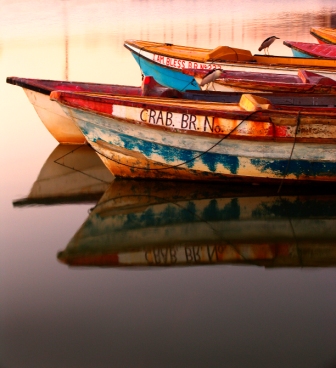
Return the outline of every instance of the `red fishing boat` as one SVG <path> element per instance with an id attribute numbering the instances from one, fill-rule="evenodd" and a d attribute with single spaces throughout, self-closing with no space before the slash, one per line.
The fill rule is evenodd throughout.
<path id="1" fill-rule="evenodd" d="M 284 41 L 283 44 L 291 48 L 294 57 L 320 58 L 329 59 L 336 59 L 336 45 L 326 44 L 307 43 L 301 42 L 288 41 Z"/>
<path id="2" fill-rule="evenodd" d="M 259 91 L 275 93 L 315 93 L 334 94 L 336 99 L 336 81 L 330 78 L 305 70 L 299 70 L 297 75 L 270 73 L 247 72 L 216 69 L 210 71 L 203 69 L 182 69 L 183 73 L 194 77 L 200 86 L 209 89 L 213 89 L 217 91 L 230 91 L 253 92 Z"/>

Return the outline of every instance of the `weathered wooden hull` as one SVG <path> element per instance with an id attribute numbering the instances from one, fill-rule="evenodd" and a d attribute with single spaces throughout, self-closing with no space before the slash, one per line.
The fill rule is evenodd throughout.
<path id="1" fill-rule="evenodd" d="M 333 94 L 336 102 L 336 80 L 331 79 L 309 71 L 299 70 L 298 75 L 294 75 L 271 73 L 266 73 L 244 72 L 221 70 L 217 70 L 218 75 L 214 81 L 204 85 L 204 82 L 213 75 L 206 70 L 202 69 L 182 69 L 183 73 L 188 75 L 194 77 L 198 84 L 205 90 L 210 90 L 232 92 L 249 92 L 258 93 L 262 92 L 269 93 L 287 93 L 291 95 L 307 93 L 310 94 Z"/>
<path id="2" fill-rule="evenodd" d="M 80 130 L 73 122 L 55 102 L 50 100 L 49 96 L 41 93 L 24 88 L 24 91 L 40 119 L 50 133 L 59 143 L 66 144 L 77 144 L 79 145 L 86 144 L 86 139 Z"/>
<path id="3" fill-rule="evenodd" d="M 224 184 L 216 186 L 212 184 L 138 181 L 139 182 L 116 180 L 107 191 L 63 251 L 58 254 L 59 261 L 74 266 L 112 267 L 155 266 L 185 266 L 229 264 L 252 265 L 268 267 L 336 267 L 336 200 L 335 195 L 316 195 L 311 196 L 287 195 L 278 196 L 270 195 L 269 187 L 264 188 L 248 186 L 230 188 Z"/>
<path id="4" fill-rule="evenodd" d="M 234 104 L 191 103 L 187 101 L 176 100 L 174 105 L 171 101 L 162 99 L 126 98 L 110 98 L 58 92 L 53 92 L 51 98 L 55 99 L 83 132 L 90 145 L 94 148 L 110 171 L 117 177 L 163 179 L 196 180 L 264 181 L 268 182 L 329 181 L 336 182 L 336 115 L 332 108 L 328 114 L 320 109 L 303 109 L 300 113 L 300 130 L 296 131 L 298 120 L 298 110 L 294 108 L 290 111 L 242 111 L 241 107 Z"/>
<path id="5" fill-rule="evenodd" d="M 200 88 L 197 82 L 192 76 L 188 76 L 181 73 L 181 69 L 189 68 L 210 70 L 217 68 L 228 70 L 269 73 L 274 73 L 297 74 L 299 69 L 307 69 L 336 80 L 336 60 L 328 60 L 284 57 L 254 55 L 250 61 L 213 61 L 215 60 L 204 61 L 201 56 L 197 57 L 193 55 L 200 55 L 202 49 L 187 47 L 188 51 L 179 56 L 179 52 L 174 52 L 174 45 L 171 46 L 171 51 L 166 47 L 159 43 L 129 40 L 124 43 L 125 47 L 130 50 L 133 56 L 144 74 L 154 77 L 156 81 L 162 85 L 176 89 L 180 91 L 191 90 L 199 90 Z M 183 46 L 176 46 L 180 50 Z M 209 50 L 205 50 L 204 54 Z"/>
<path id="6" fill-rule="evenodd" d="M 332 28 L 320 27 L 312 27 L 310 30 L 310 34 L 314 36 L 317 39 L 320 44 L 336 44 L 336 29 Z"/>
<path id="7" fill-rule="evenodd" d="M 22 87 L 28 98 L 44 125 L 51 134 L 59 143 L 66 144 L 86 144 L 86 140 L 83 134 L 73 122 L 55 102 L 50 100 L 49 95 L 54 90 L 65 90 L 77 92 L 82 91 L 87 91 L 99 93 L 109 93 L 135 95 L 141 95 L 142 91 L 141 87 L 124 86 L 104 84 L 99 84 L 80 82 L 72 82 L 52 80 L 31 79 L 14 77 L 8 77 L 6 82 Z"/>
<path id="8" fill-rule="evenodd" d="M 239 93 L 215 94 L 204 93 L 201 91 L 189 91 L 183 94 L 171 89 L 166 88 L 158 85 L 152 77 L 148 84 L 138 87 L 116 85 L 85 83 L 21 78 L 13 77 L 9 77 L 6 82 L 22 87 L 44 125 L 55 139 L 62 144 L 85 144 L 86 140 L 83 134 L 74 123 L 54 101 L 50 100 L 49 95 L 54 90 L 58 90 L 91 91 L 97 93 L 103 93 L 117 95 L 121 95 L 138 96 L 142 95 L 151 96 L 164 96 L 174 98 L 176 97 L 195 100 L 202 100 L 222 102 L 238 102 L 241 96 Z M 280 94 L 269 97 L 272 102 L 291 105 L 307 105 L 336 106 L 336 99 L 329 95 L 317 95 L 317 94 L 289 96 Z"/>
<path id="9" fill-rule="evenodd" d="M 289 47 L 292 51 L 294 56 L 296 57 L 319 58 L 336 59 L 336 45 L 326 44 L 322 44 L 308 43 L 300 42 L 284 41 L 283 44 Z"/>
<path id="10" fill-rule="evenodd" d="M 97 203 L 114 178 L 99 158 L 93 149 L 87 145 L 66 145 L 60 144 L 52 152 L 42 167 L 36 180 L 33 184 L 27 197 L 13 201 L 13 207 L 19 207 L 35 205 L 50 205 L 76 203 Z"/>

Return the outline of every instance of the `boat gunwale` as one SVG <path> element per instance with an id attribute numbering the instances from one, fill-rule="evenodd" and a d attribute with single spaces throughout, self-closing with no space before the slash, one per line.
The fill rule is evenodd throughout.
<path id="1" fill-rule="evenodd" d="M 46 87 L 39 86 L 36 84 L 24 82 L 13 78 L 18 78 L 16 77 L 7 77 L 6 80 L 7 83 L 21 87 L 27 89 L 31 90 L 35 92 L 38 92 L 45 95 L 50 95 L 50 94 L 53 90 L 54 89 L 49 89 Z"/>
<path id="2" fill-rule="evenodd" d="M 247 88 L 245 89 L 251 88 L 255 89 L 259 92 L 265 91 L 271 93 L 275 89 L 277 89 L 275 93 L 279 92 L 286 93 L 298 93 L 290 89 L 297 89 L 301 88 L 300 93 L 316 93 L 316 90 L 322 89 L 326 90 L 328 88 L 331 90 L 325 93 L 327 94 L 336 95 L 336 84 L 332 86 L 320 84 L 306 83 L 287 83 L 280 81 L 272 81 L 270 87 L 269 85 L 270 83 L 266 81 L 260 81 L 251 79 L 241 80 L 237 78 L 230 78 L 220 77 L 214 82 L 219 84 L 234 87 Z"/>
<path id="3" fill-rule="evenodd" d="M 163 97 L 130 96 L 124 95 L 112 96 L 98 95 L 92 95 L 80 92 L 54 91 L 57 97 L 54 96 L 51 98 L 63 103 L 65 101 L 63 97 L 73 98 L 74 95 L 80 100 L 81 96 L 85 96 L 85 100 L 116 105 L 123 105 L 131 107 L 144 108 L 149 107 L 156 110 L 169 111 L 173 108 L 176 113 L 191 113 L 203 116 L 210 116 L 226 118 L 246 118 L 252 112 L 242 109 L 239 111 L 230 110 L 230 111 L 221 110 L 220 108 L 225 108 L 226 105 L 230 106 L 235 105 L 239 108 L 239 103 L 228 103 L 188 100 L 186 99 L 171 99 Z M 336 119 L 336 107 L 326 107 L 279 105 L 273 105 L 274 109 L 257 110 L 253 115 L 253 119 L 259 118 L 257 121 L 268 121 L 269 115 L 280 115 L 279 117 L 290 115 L 296 117 L 299 110 L 301 117 L 314 113 L 314 116 L 333 119 Z M 194 105 L 186 109 L 183 105 Z M 216 106 L 218 109 L 212 109 L 208 106 Z M 71 102 L 66 103 L 71 107 Z M 201 108 L 202 104 L 205 107 Z"/>
<path id="4" fill-rule="evenodd" d="M 55 84 L 63 84 L 67 86 L 74 86 L 78 85 L 81 87 L 86 86 L 90 86 L 114 87 L 118 88 L 119 87 L 127 88 L 130 90 L 141 90 L 141 87 L 133 86 L 129 86 L 113 84 L 109 84 L 88 82 L 69 81 L 59 80 L 39 79 L 35 79 L 16 77 L 6 77 L 6 83 L 14 85 L 46 95 L 50 95 L 52 91 L 59 90 L 59 88 L 55 88 L 47 85 L 49 82 Z M 85 90 L 80 91 L 72 91 L 64 90 L 68 92 L 80 93 L 80 92 L 84 93 L 91 90 Z M 96 92 L 92 91 L 91 93 L 98 93 L 102 94 L 106 92 Z M 105 93 L 113 95 L 113 92 L 109 93 Z"/>
<path id="5" fill-rule="evenodd" d="M 333 146 L 336 142 L 336 138 L 314 138 L 288 137 L 266 136 L 231 135 L 230 133 L 224 133 L 220 134 L 216 133 L 202 132 L 177 128 L 172 128 L 161 125 L 155 125 L 123 117 L 119 117 L 112 114 L 93 110 L 86 107 L 72 105 L 63 101 L 57 101 L 70 109 L 74 109 L 91 114 L 95 116 L 101 116 L 118 121 L 123 124 L 130 124 L 144 127 L 144 128 L 152 130 L 164 131 L 173 134 L 189 135 L 199 137 L 213 138 L 217 140 L 228 139 L 241 141 L 262 142 L 289 143 L 294 143 L 292 142 L 301 143 L 316 144 L 318 145 L 323 144 Z M 91 121 L 89 123 L 95 126 L 101 126 L 101 125 Z M 268 120 L 264 122 L 270 122 Z"/>
<path id="6" fill-rule="evenodd" d="M 276 68 L 294 70 L 298 69 L 317 70 L 329 72 L 336 72 L 336 60 L 327 58 L 314 58 L 320 61 L 335 62 L 335 66 L 308 65 L 304 63 L 303 64 L 295 63 L 268 63 L 265 61 L 258 61 L 258 59 L 263 59 L 272 58 L 293 60 L 295 57 L 289 56 L 281 56 L 271 55 L 255 54 L 252 56 L 256 59 L 252 61 L 241 61 L 214 59 L 210 59 L 206 62 L 199 58 L 193 58 L 192 56 L 188 59 L 181 56 L 177 57 L 173 56 L 170 56 L 165 53 L 156 50 L 152 51 L 145 47 L 141 48 L 137 45 L 130 42 L 127 39 L 124 43 L 124 47 L 139 57 L 143 58 L 168 69 L 180 69 L 176 68 L 168 67 L 163 64 L 158 63 L 154 60 L 147 57 L 142 54 L 141 55 L 141 51 L 145 51 L 149 53 L 186 61 L 192 61 L 204 64 L 212 65 L 216 65 L 215 61 L 217 64 L 224 63 L 227 65 L 242 65 L 260 67 L 264 67 L 268 70 L 267 66 Z M 307 62 L 307 58 L 295 58 L 295 62 L 301 60 Z M 138 49 L 138 52 L 129 47 L 127 41 L 132 46 Z M 211 51 L 210 49 L 207 51 Z"/>
<path id="7" fill-rule="evenodd" d="M 7 77 L 6 82 L 10 84 L 15 85 L 50 97 L 50 93 L 55 90 L 48 86 L 42 87 L 42 83 L 39 87 L 39 81 L 43 82 L 53 82 L 71 84 L 83 84 L 99 86 L 106 86 L 106 84 L 101 83 L 79 82 L 74 82 L 58 80 L 36 79 L 25 78 L 17 77 Z M 223 96 L 233 95 L 240 96 L 245 92 L 230 92 L 208 91 L 199 91 L 187 90 L 181 93 L 195 95 L 196 97 L 201 96 L 213 95 L 218 97 Z M 323 97 L 324 98 L 330 99 L 330 94 L 323 93 L 305 93 L 299 92 L 295 93 L 295 97 L 302 97 L 317 98 L 323 101 Z M 287 97 L 288 94 L 285 92 L 274 92 L 271 96 L 280 97 Z M 304 107 L 310 106 L 323 107 L 330 105 L 331 104 L 327 101 L 322 103 L 324 104 L 312 105 L 297 105 Z M 271 93 L 265 93 L 262 91 L 257 91 L 253 94 L 262 96 L 266 97 Z M 125 87 L 130 88 L 137 89 L 142 87 L 129 86 Z M 204 101 L 194 98 L 189 100 L 192 101 Z M 113 96 L 113 93 L 107 94 L 105 95 Z M 83 91 L 78 91 L 78 93 L 86 93 Z M 119 85 L 114 85 L 117 86 L 123 87 L 125 86 Z M 182 100 L 187 100 L 183 96 Z M 211 102 L 216 102 L 214 101 L 208 101 Z M 336 106 L 336 101 L 334 105 Z M 289 104 L 289 106 L 293 104 Z"/>
<path id="8" fill-rule="evenodd" d="M 268 95 L 284 93 L 298 94 L 299 93 L 312 95 L 313 94 L 320 94 L 317 90 L 324 90 L 321 94 L 332 95 L 336 94 L 336 80 L 316 73 L 311 73 L 320 78 L 317 82 L 304 82 L 299 75 L 268 73 L 248 72 L 227 70 L 223 69 L 221 75 L 213 82 L 220 85 L 241 88 L 240 93 L 250 93 L 254 94 L 254 92 L 244 92 L 243 89 L 254 89 L 258 93 L 264 92 L 266 99 Z M 205 69 L 183 68 L 181 73 L 194 77 L 196 81 L 205 78 L 209 72 L 209 71 Z M 330 82 L 335 84 L 323 84 L 318 82 L 325 79 L 330 80 Z M 297 93 L 295 89 L 300 90 Z M 285 81 L 283 80 L 291 80 L 292 81 Z"/>

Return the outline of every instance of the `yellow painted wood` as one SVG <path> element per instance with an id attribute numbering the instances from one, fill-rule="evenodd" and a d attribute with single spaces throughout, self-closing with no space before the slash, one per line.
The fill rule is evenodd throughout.
<path id="1" fill-rule="evenodd" d="M 250 51 L 226 46 L 220 46 L 212 50 L 210 49 L 192 47 L 138 40 L 126 40 L 127 44 L 138 48 L 142 51 L 145 51 L 172 58 L 188 60 L 204 63 L 211 60 L 214 61 L 227 61 L 258 64 L 267 65 L 271 64 L 291 67 L 304 68 L 314 67 L 315 68 L 336 68 L 336 60 L 328 59 L 299 58 L 279 56 L 259 55 L 252 55 Z"/>
<path id="2" fill-rule="evenodd" d="M 241 98 L 239 103 L 240 107 L 246 110 L 247 111 L 252 111 L 269 109 L 271 107 L 271 103 L 267 99 L 249 94 L 243 94 Z"/>
<path id="3" fill-rule="evenodd" d="M 336 30 L 335 28 L 319 27 L 312 27 L 310 30 L 311 34 L 318 36 L 326 40 L 330 41 L 330 43 L 336 44 Z"/>

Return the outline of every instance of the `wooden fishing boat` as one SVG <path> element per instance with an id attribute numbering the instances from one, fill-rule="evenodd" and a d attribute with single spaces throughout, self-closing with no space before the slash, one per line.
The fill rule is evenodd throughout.
<path id="1" fill-rule="evenodd" d="M 223 102 L 238 102 L 241 97 L 241 93 L 213 93 L 198 91 L 188 91 L 181 93 L 175 90 L 159 85 L 152 77 L 149 76 L 144 78 L 141 87 L 119 85 L 99 84 L 79 82 L 72 82 L 52 80 L 32 79 L 13 77 L 7 77 L 7 83 L 22 87 L 44 125 L 52 135 L 59 143 L 66 144 L 82 144 L 86 143 L 84 135 L 73 122 L 55 102 L 50 100 L 49 95 L 54 90 L 65 90 L 76 92 L 81 92 L 86 91 L 94 93 L 104 93 L 112 95 L 147 96 L 160 96 L 164 97 Z M 278 104 L 293 105 L 336 106 L 336 101 L 334 97 L 329 94 L 301 94 L 289 95 L 280 93 L 269 97 L 271 101 Z"/>
<path id="2" fill-rule="evenodd" d="M 33 184 L 27 197 L 12 201 L 14 207 L 22 207 L 36 205 L 54 205 L 78 203 L 92 203 L 96 204 L 114 179 L 113 175 L 108 170 L 91 147 L 87 145 L 64 145 L 60 144 L 51 153 L 41 169 L 36 180 Z"/>
<path id="3" fill-rule="evenodd" d="M 270 73 L 243 72 L 227 70 L 215 69 L 216 75 L 212 74 L 215 72 L 202 69 L 182 69 L 182 72 L 195 78 L 198 84 L 206 90 L 213 89 L 217 91 L 230 91 L 251 92 L 288 93 L 292 94 L 299 93 L 308 93 L 323 94 L 327 93 L 332 94 L 336 97 L 336 80 L 319 75 L 319 74 L 304 70 L 299 70 L 297 75 Z"/>
<path id="4" fill-rule="evenodd" d="M 314 59 L 261 55 L 252 55 L 250 51 L 233 48 L 226 46 L 220 46 L 212 50 L 208 49 L 174 45 L 166 43 L 159 43 L 146 41 L 132 40 L 126 40 L 124 45 L 132 54 L 139 65 L 142 72 L 145 76 L 152 76 L 159 84 L 182 91 L 189 90 L 199 90 L 200 88 L 198 84 L 193 77 L 181 73 L 181 69 L 187 68 L 212 70 L 217 69 L 271 73 L 297 74 L 299 68 L 315 72 L 332 79 L 336 79 L 336 60 L 326 59 Z"/>
<path id="5" fill-rule="evenodd" d="M 258 91 L 254 91 L 253 95 L 261 97 L 266 97 L 272 104 L 279 105 L 315 107 L 336 107 L 336 98 L 334 94 L 330 93 L 326 94 L 318 93 L 307 93 L 309 92 L 302 93 L 276 92 Z M 174 94 L 173 98 L 178 98 L 195 101 L 221 102 L 222 103 L 239 103 L 242 95 L 248 91 L 215 91 L 210 88 L 207 90 L 195 90 L 180 92 L 180 96 Z M 171 97 L 169 93 L 166 97 Z M 179 91 L 174 90 L 175 93 Z"/>
<path id="6" fill-rule="evenodd" d="M 117 177 L 163 179 L 196 180 L 267 181 L 265 182 L 336 181 L 336 108 L 274 106 L 266 99 L 247 94 L 243 95 L 239 104 L 229 104 L 173 99 L 121 96 L 92 95 L 88 94 L 54 91 L 51 95 L 52 100 L 57 101 L 82 131 L 90 145 L 94 148 L 110 171 Z"/>
<path id="7" fill-rule="evenodd" d="M 318 58 L 329 59 L 336 59 L 336 45 L 326 44 L 307 43 L 303 42 L 285 41 L 282 43 L 290 48 L 291 48 L 294 57 Z"/>
<path id="8" fill-rule="evenodd" d="M 297 195 L 289 192 L 280 197 L 273 194 L 268 186 L 231 186 L 224 184 L 149 181 L 115 180 L 69 242 L 64 250 L 58 253 L 58 260 L 70 266 L 113 267 L 162 267 L 236 264 L 269 267 L 336 267 L 336 196 L 331 194 Z"/>
<path id="9" fill-rule="evenodd" d="M 316 38 L 320 44 L 336 44 L 336 30 L 335 28 L 317 27 L 312 27 L 310 30 L 310 34 Z"/>
<path id="10" fill-rule="evenodd" d="M 139 87 L 126 86 L 118 85 L 100 84 L 80 82 L 73 82 L 53 80 L 32 79 L 15 77 L 8 77 L 6 81 L 8 83 L 22 87 L 28 98 L 44 125 L 52 135 L 59 143 L 66 144 L 86 144 L 85 138 L 73 121 L 66 116 L 61 108 L 48 97 L 53 90 L 64 90 L 77 92 L 82 91 L 89 91 L 93 93 L 107 93 L 114 94 L 141 95 L 143 90 Z"/>

